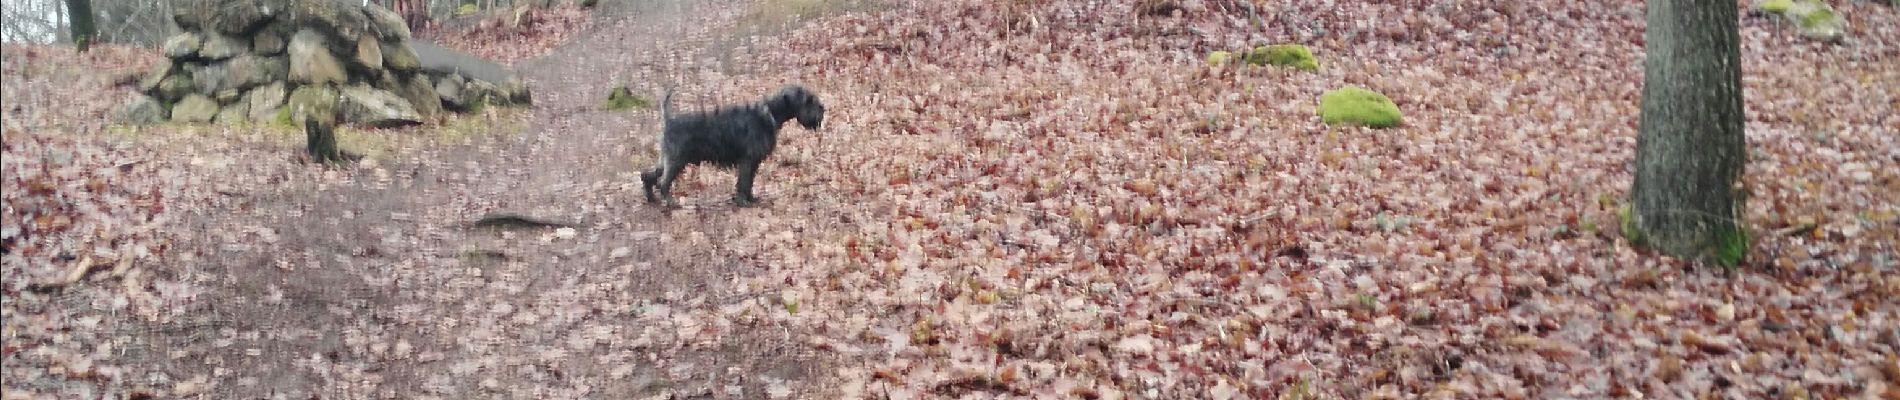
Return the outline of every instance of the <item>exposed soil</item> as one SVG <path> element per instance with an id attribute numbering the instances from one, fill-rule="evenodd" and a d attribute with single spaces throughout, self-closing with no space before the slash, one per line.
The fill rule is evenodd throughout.
<path id="1" fill-rule="evenodd" d="M 746 228 L 738 222 L 762 210 L 736 209 L 721 202 L 729 177 L 711 175 L 683 184 L 689 207 L 669 214 L 642 202 L 636 176 L 650 156 L 658 115 L 650 110 L 611 112 L 596 107 L 611 86 L 622 84 L 656 93 L 663 82 L 692 85 L 690 73 L 708 40 L 673 40 L 707 36 L 732 25 L 745 2 L 671 2 L 635 7 L 611 7 L 597 15 L 593 30 L 545 56 L 514 64 L 536 92 L 524 129 L 467 145 L 417 149 L 404 156 L 339 169 L 343 184 L 291 184 L 242 195 L 245 200 L 186 219 L 196 233 L 179 245 L 202 292 L 190 317 L 150 326 L 145 341 L 126 350 L 152 378 L 136 384 L 164 394 L 189 377 L 208 377 L 203 392 L 214 398 L 716 398 L 825 397 L 825 386 L 805 380 L 827 378 L 827 359 L 789 344 L 788 329 L 770 322 L 693 318 L 703 311 L 750 301 L 756 295 L 727 286 L 750 265 L 718 243 Z M 475 228 L 470 223 L 493 211 L 575 223 L 573 230 L 545 228 Z"/>

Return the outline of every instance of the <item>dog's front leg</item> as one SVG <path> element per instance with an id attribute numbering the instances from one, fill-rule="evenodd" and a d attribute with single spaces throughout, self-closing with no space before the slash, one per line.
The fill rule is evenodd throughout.
<path id="1" fill-rule="evenodd" d="M 761 161 L 748 161 L 738 165 L 735 170 L 737 178 L 736 189 L 732 201 L 736 205 L 742 207 L 749 207 L 757 204 L 758 200 L 756 196 L 754 196 L 752 188 L 756 175 L 761 165 Z"/>

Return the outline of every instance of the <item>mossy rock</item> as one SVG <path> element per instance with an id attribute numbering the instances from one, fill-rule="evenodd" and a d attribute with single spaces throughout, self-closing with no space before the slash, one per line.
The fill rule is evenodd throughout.
<path id="1" fill-rule="evenodd" d="M 1831 41 L 1840 40 L 1846 33 L 1846 20 L 1827 3 L 1817 0 L 1787 0 L 1786 6 L 1778 15 L 1787 20 L 1798 28 L 1802 36 L 1812 40 Z M 1768 11 L 1771 4 L 1763 4 L 1762 11 Z M 1771 0 L 1769 3 L 1778 3 Z"/>
<path id="2" fill-rule="evenodd" d="M 1756 9 L 1761 12 L 1776 14 L 1784 14 L 1794 5 L 1794 0 L 1767 0 L 1757 4 Z"/>
<path id="3" fill-rule="evenodd" d="M 1394 103 L 1387 96 L 1354 85 L 1327 92 L 1321 96 L 1318 111 L 1325 123 L 1331 125 L 1354 124 L 1377 128 L 1396 127 L 1402 123 L 1402 115 Z"/>
<path id="4" fill-rule="evenodd" d="M 1292 67 L 1306 71 L 1318 71 L 1317 60 L 1306 46 L 1295 44 L 1283 44 L 1277 45 L 1257 47 L 1246 56 L 1246 64 L 1258 66 L 1267 65 Z"/>
<path id="5" fill-rule="evenodd" d="M 1231 61 L 1232 54 L 1227 51 L 1212 51 L 1207 57 L 1207 63 L 1211 66 L 1223 66 L 1227 64 Z"/>
<path id="6" fill-rule="evenodd" d="M 651 107 L 651 103 L 648 99 L 632 94 L 629 88 L 622 86 L 613 89 L 605 102 L 602 106 L 603 110 L 616 111 L 638 108 L 645 109 Z"/>

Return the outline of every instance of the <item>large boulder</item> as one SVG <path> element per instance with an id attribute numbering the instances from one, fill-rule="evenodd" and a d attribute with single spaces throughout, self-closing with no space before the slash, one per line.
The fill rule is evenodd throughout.
<path id="1" fill-rule="evenodd" d="M 344 83 L 349 81 L 343 66 L 329 50 L 323 35 L 308 29 L 298 31 L 293 37 L 288 46 L 290 68 L 289 75 L 292 80 L 300 83 L 316 85 L 328 83 Z"/>
<path id="2" fill-rule="evenodd" d="M 1846 32 L 1845 19 L 1826 3 L 1818 0 L 1798 1 L 1782 15 L 1798 27 L 1802 36 L 1811 39 L 1825 41 L 1836 41 L 1841 39 Z"/>
<path id="3" fill-rule="evenodd" d="M 230 87 L 228 83 L 228 77 L 224 63 L 214 63 L 212 64 L 189 64 L 184 67 L 192 76 L 196 91 L 200 94 L 213 95 L 220 90 Z"/>
<path id="4" fill-rule="evenodd" d="M 115 114 L 119 121 L 134 124 L 146 124 L 162 122 L 167 118 L 166 112 L 161 103 L 152 97 L 140 94 L 134 94 L 116 110 Z"/>
<path id="5" fill-rule="evenodd" d="M 355 54 L 354 61 L 359 65 L 369 71 L 379 71 L 383 69 L 383 58 L 382 47 L 379 41 L 369 35 L 358 39 L 355 49 Z"/>
<path id="6" fill-rule="evenodd" d="M 272 118 L 276 109 L 283 105 L 287 94 L 285 86 L 282 82 L 274 82 L 255 88 L 246 94 L 244 101 L 250 112 L 249 117 L 254 121 L 262 121 Z"/>
<path id="7" fill-rule="evenodd" d="M 225 125 L 239 125 L 250 121 L 248 102 L 236 101 L 221 108 L 214 118 L 214 122 Z"/>
<path id="8" fill-rule="evenodd" d="M 203 38 L 199 34 L 188 32 L 184 32 L 170 37 L 162 44 L 161 48 L 166 56 L 173 59 L 183 59 L 196 57 L 202 45 Z"/>
<path id="9" fill-rule="evenodd" d="M 315 118 L 326 123 L 334 123 L 336 119 L 336 110 L 339 96 L 336 90 L 327 85 L 302 86 L 291 93 L 287 105 L 293 126 L 302 126 L 307 119 Z"/>
<path id="10" fill-rule="evenodd" d="M 499 64 L 450 50 L 426 41 L 412 40 L 407 43 L 418 56 L 422 70 L 440 74 L 453 73 L 462 75 L 469 79 L 493 82 L 500 82 L 513 78 L 512 74 Z"/>
<path id="11" fill-rule="evenodd" d="M 210 97 L 200 94 L 191 94 L 186 96 L 174 105 L 171 112 L 171 119 L 175 122 L 188 122 L 192 123 L 209 122 L 215 117 L 219 110 L 218 103 Z"/>
<path id="12" fill-rule="evenodd" d="M 215 33 L 207 34 L 198 54 L 205 58 L 213 60 L 223 60 L 250 52 L 250 41 L 227 35 Z"/>
<path id="13" fill-rule="evenodd" d="M 282 33 L 266 30 L 255 35 L 252 40 L 252 49 L 256 54 L 268 56 L 282 53 L 285 49 L 287 43 L 285 37 Z"/>
<path id="14" fill-rule="evenodd" d="M 151 93 L 155 92 L 164 79 L 173 73 L 176 64 L 172 62 L 168 59 L 162 59 L 150 70 L 146 74 L 139 84 L 140 92 Z"/>
<path id="15" fill-rule="evenodd" d="M 189 71 L 180 70 L 162 79 L 155 89 L 150 93 L 162 99 L 178 99 L 183 97 L 196 91 L 196 86 Z"/>
<path id="16" fill-rule="evenodd" d="M 291 0 L 285 13 L 289 20 L 283 22 L 295 27 L 306 29 L 319 28 L 339 40 L 339 44 L 354 44 L 359 37 L 371 33 L 371 21 L 365 14 L 362 7 L 345 6 L 355 2 L 330 0 Z"/>
<path id="17" fill-rule="evenodd" d="M 423 119 L 410 104 L 401 97 L 389 92 L 361 85 L 354 85 L 342 88 L 339 106 L 339 115 L 344 121 L 367 124 L 379 127 L 391 127 L 418 124 Z"/>
<path id="18" fill-rule="evenodd" d="M 382 41 L 380 45 L 384 64 L 389 68 L 397 71 L 408 72 L 418 71 L 421 65 L 416 52 L 403 42 Z"/>
<path id="19" fill-rule="evenodd" d="M 1802 36 L 1810 39 L 1824 41 L 1837 41 L 1843 38 L 1846 30 L 1846 20 L 1825 2 L 1818 0 L 1758 0 L 1753 7 L 1754 15 L 1766 15 L 1783 19 L 1797 28 Z"/>
<path id="20" fill-rule="evenodd" d="M 443 74 L 436 82 L 434 89 L 439 98 L 448 105 L 459 107 L 465 107 L 466 105 L 462 103 L 462 92 L 467 80 L 458 74 Z"/>
<path id="21" fill-rule="evenodd" d="M 1321 96 L 1318 111 L 1325 123 L 1330 125 L 1351 124 L 1380 128 L 1397 126 L 1402 123 L 1402 115 L 1394 103 L 1382 94 L 1354 86 L 1350 86 L 1327 92 Z"/>
<path id="22" fill-rule="evenodd" d="M 242 90 L 272 82 L 281 81 L 287 78 L 290 65 L 286 57 L 266 57 L 246 54 L 232 59 L 224 64 L 225 77 L 226 83 L 229 87 Z"/>
<path id="23" fill-rule="evenodd" d="M 395 92 L 412 106 L 419 115 L 425 118 L 432 117 L 442 112 L 444 106 L 426 75 L 416 74 L 409 77 Z"/>
<path id="24" fill-rule="evenodd" d="M 371 23 L 370 28 L 377 38 L 383 41 L 391 41 L 400 42 L 410 39 L 411 33 L 404 19 L 394 11 L 375 5 L 371 4 L 362 8 L 364 13 Z"/>
<path id="25" fill-rule="evenodd" d="M 173 20 L 181 28 L 187 31 L 210 30 L 230 34 L 246 34 L 285 10 L 290 0 L 261 0 L 241 1 L 219 0 L 172 0 Z"/>
<path id="26" fill-rule="evenodd" d="M 461 92 L 461 98 L 453 103 L 465 108 L 474 109 L 483 106 L 497 103 L 504 98 L 497 86 L 487 81 L 477 80 L 470 80 L 463 88 Z"/>

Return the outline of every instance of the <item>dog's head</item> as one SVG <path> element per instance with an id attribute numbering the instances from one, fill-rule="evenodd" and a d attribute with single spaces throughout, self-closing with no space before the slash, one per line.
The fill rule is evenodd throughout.
<path id="1" fill-rule="evenodd" d="M 815 130 L 821 127 L 825 114 L 825 107 L 814 94 L 807 89 L 799 85 L 788 85 L 780 90 L 768 99 L 768 104 L 774 115 L 781 120 L 790 119 L 797 119 L 799 124 L 807 129 Z"/>

